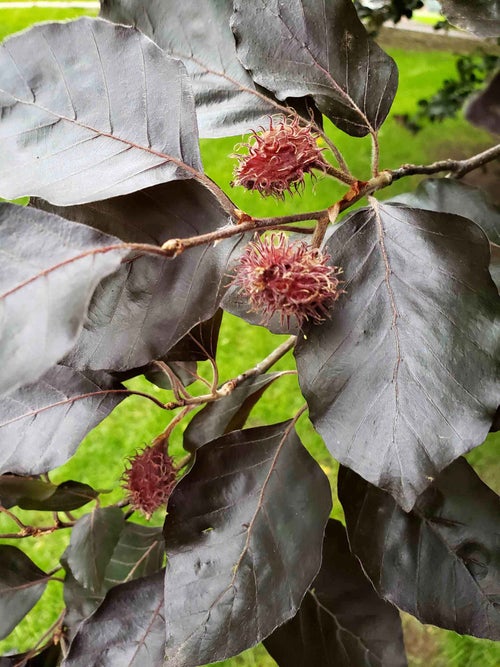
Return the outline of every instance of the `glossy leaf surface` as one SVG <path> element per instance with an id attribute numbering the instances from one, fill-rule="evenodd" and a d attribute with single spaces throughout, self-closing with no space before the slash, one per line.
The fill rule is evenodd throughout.
<path id="1" fill-rule="evenodd" d="M 0 203 L 0 368 L 0 394 L 36 380 L 71 349 L 81 331 L 92 294 L 100 280 L 117 269 L 128 251 L 123 249 L 108 249 L 121 241 L 80 224 L 75 224 L 57 216 L 12 204 Z"/>
<path id="2" fill-rule="evenodd" d="M 422 181 L 414 192 L 401 194 L 390 201 L 406 204 L 410 207 L 454 214 L 468 218 L 480 226 L 493 244 L 500 244 L 500 209 L 492 204 L 485 193 L 478 189 L 454 179 L 442 178 L 430 178 Z"/>
<path id="3" fill-rule="evenodd" d="M 203 245 L 187 250 L 174 259 L 137 254 L 109 279 L 102 282 L 95 293 L 89 309 L 89 319 L 67 362 L 73 366 L 120 371 L 141 367 L 154 359 L 163 359 L 172 347 L 197 325 L 215 315 L 227 285 L 227 265 L 242 239 L 239 235 L 212 245 Z M 66 216 L 102 230 L 113 229 L 115 234 L 126 241 L 160 245 L 170 238 L 183 238 L 213 231 L 231 222 L 224 202 L 224 207 L 211 192 L 194 180 L 159 185 L 146 190 L 96 203 L 64 209 Z M 49 205 L 38 200 L 34 203 L 41 208 Z"/>
<path id="4" fill-rule="evenodd" d="M 165 629 L 163 579 L 164 571 L 120 585 L 111 590 L 96 613 L 82 624 L 76 637 L 73 642 L 68 657 L 62 662 L 63 667 L 86 667 L 97 664 L 101 667 L 157 667 L 162 664 L 165 639 Z"/>
<path id="5" fill-rule="evenodd" d="M 334 457 L 372 483 L 390 492 L 404 509 L 410 510 L 418 496 L 446 465 L 484 441 L 499 403 L 498 382 L 499 297 L 488 271 L 489 249 L 486 237 L 476 225 L 461 217 L 393 205 L 382 205 L 373 200 L 373 207 L 355 212 L 333 233 L 326 246 L 334 264 L 344 268 L 346 294 L 337 301 L 330 320 L 307 331 L 307 340 L 300 339 L 296 352 L 300 384 L 310 408 L 311 419 Z"/>
<path id="6" fill-rule="evenodd" d="M 75 578 L 65 553 L 62 560 L 66 573 L 64 588 L 64 599 L 67 609 L 65 617 L 65 623 L 69 628 L 69 635 L 71 640 L 75 635 L 81 622 L 93 614 L 111 588 L 123 583 L 158 572 L 162 568 L 164 555 L 164 542 L 161 527 L 149 527 L 126 521 L 122 526 L 118 541 L 106 566 L 104 577 L 100 586 L 96 589 L 92 590 L 78 582 Z M 80 571 L 80 580 L 90 581 L 91 577 L 87 575 L 82 576 L 83 569 L 91 573 L 95 566 L 92 559 L 85 560 L 79 559 L 78 564 Z"/>
<path id="7" fill-rule="evenodd" d="M 18 548 L 8 545 L 0 545 L 0 639 L 5 638 L 17 625 L 37 602 L 44 592 L 48 579 L 47 575 L 40 569 Z"/>
<path id="8" fill-rule="evenodd" d="M 84 505 L 97 497 L 98 493 L 88 485 L 71 480 L 57 485 L 38 479 L 30 477 L 22 477 L 14 475 L 0 475 L 0 504 L 6 508 L 17 506 L 22 509 L 49 511 L 71 511 Z"/>
<path id="9" fill-rule="evenodd" d="M 442 12 L 451 23 L 458 27 L 472 32 L 481 37 L 496 37 L 500 36 L 500 0 L 475 0 L 473 3 L 468 0 L 440 0 Z"/>
<path id="10" fill-rule="evenodd" d="M 187 451 L 194 452 L 202 445 L 231 431 L 243 428 L 247 418 L 251 410 L 271 383 L 280 377 L 281 373 L 277 372 L 248 378 L 227 396 L 208 404 L 191 420 L 184 433 L 183 446 Z"/>
<path id="11" fill-rule="evenodd" d="M 187 475 L 179 482 L 170 498 L 164 529 L 167 557 L 165 584 L 165 611 L 167 622 L 166 665 L 170 667 L 190 667 L 230 657 L 259 642 L 295 613 L 307 588 L 319 569 L 324 529 L 331 506 L 331 493 L 327 478 L 302 445 L 293 428 L 293 421 L 279 424 L 233 432 L 207 444 L 197 451 L 195 464 Z"/>
<path id="12" fill-rule="evenodd" d="M 378 596 L 364 573 L 357 559 L 350 551 L 345 530 L 339 521 L 329 520 L 326 528 L 322 566 L 306 595 L 296 616 L 280 627 L 264 641 L 265 647 L 280 667 L 403 667 L 407 665 L 404 648 L 401 624 L 398 610 Z"/>
<path id="13" fill-rule="evenodd" d="M 0 47 L 0 110 L 2 118 L 0 137 L 3 151 L 0 175 L 0 196 L 11 200 L 25 195 L 39 196 L 60 206 L 103 199 L 148 187 L 157 183 L 193 176 L 180 163 L 185 163 L 201 171 L 194 103 L 187 74 L 182 63 L 169 57 L 151 41 L 136 30 L 85 17 L 72 22 L 41 24 L 8 39 Z"/>
<path id="14" fill-rule="evenodd" d="M 56 365 L 37 381 L 0 397 L 0 471 L 28 475 L 46 472 L 66 462 L 73 454 L 87 433 L 107 416 L 126 395 L 122 393 L 107 393 L 108 390 L 123 390 L 124 386 L 105 372 L 77 371 L 62 365 Z"/>
<path id="15" fill-rule="evenodd" d="M 70 543 L 64 554 L 64 558 L 76 580 L 83 586 L 93 592 L 99 591 L 103 583 L 106 570 L 119 539 L 124 526 L 124 515 L 119 507 L 106 507 L 104 508 L 96 508 L 90 513 L 85 515 L 79 519 L 72 529 Z"/>
<path id="16" fill-rule="evenodd" d="M 430 623 L 462 633 L 496 640 L 500 639 L 499 583 L 500 579 L 500 502 L 498 496 L 480 480 L 465 459 L 460 458 L 448 467 L 422 496 L 409 514 L 401 510 L 391 496 L 366 482 L 352 471 L 342 467 L 339 478 L 339 497 L 343 505 L 351 547 L 380 595 L 415 616 L 424 623 Z"/>
<path id="17" fill-rule="evenodd" d="M 320 110 L 342 130 L 354 136 L 363 136 L 378 129 L 387 115 L 397 88 L 397 69 L 393 60 L 369 38 L 350 0 L 274 0 L 251 2 L 235 0 L 232 27 L 236 39 L 238 56 L 256 82 L 275 93 L 278 99 L 311 96 Z"/>
<path id="18" fill-rule="evenodd" d="M 115 22 L 135 26 L 152 39 L 168 54 L 183 61 L 191 78 L 195 99 L 200 133 L 201 137 L 221 137 L 241 134 L 262 123 L 266 116 L 276 111 L 257 89 L 251 77 L 238 60 L 230 24 L 233 0 L 184 0 L 181 4 L 175 0 L 149 0 L 143 3 L 132 0 L 101 0 L 101 16 Z"/>

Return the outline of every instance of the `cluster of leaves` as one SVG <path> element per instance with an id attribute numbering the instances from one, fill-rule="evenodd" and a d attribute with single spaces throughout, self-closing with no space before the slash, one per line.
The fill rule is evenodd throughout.
<path id="1" fill-rule="evenodd" d="M 353 0 L 359 16 L 366 21 L 366 25 L 370 34 L 376 34 L 380 29 L 383 24 L 390 21 L 396 24 L 400 22 L 402 18 L 406 18 L 411 19 L 414 11 L 422 8 L 425 3 L 421 0 L 379 0 L 379 2 L 371 2 L 367 5 L 361 0 Z"/>
<path id="2" fill-rule="evenodd" d="M 397 69 L 392 59 L 370 40 L 350 0 L 229 1 L 102 0 L 102 18 L 40 25 L 5 41 L 0 47 L 0 195 L 7 199 L 30 196 L 30 206 L 0 203 L 0 364 L 0 510 L 18 526 L 12 537 L 43 536 L 61 528 L 71 528 L 69 545 L 52 571 L 44 572 L 16 546 L 0 545 L 0 636 L 5 637 L 35 604 L 51 579 L 63 584 L 64 612 L 38 645 L 26 653 L 1 658 L 0 665 L 192 667 L 228 658 L 261 641 L 279 665 L 406 665 L 398 608 L 423 621 L 480 637 L 500 639 L 498 499 L 461 456 L 484 441 L 499 405 L 498 364 L 499 301 L 493 256 L 500 242 L 500 214 L 477 192 L 452 179 L 432 179 L 402 199 L 383 204 L 374 197 L 327 232 L 327 224 L 356 201 L 411 173 L 437 173 L 447 166 L 405 167 L 379 172 L 378 131 L 387 116 L 397 88 Z M 228 281 L 253 234 L 306 220 L 313 221 L 311 246 L 343 271 L 343 295 L 328 302 L 328 317 L 318 323 L 308 321 L 260 364 L 220 384 L 215 360 L 222 307 L 255 320 Z M 191 409 L 201 407 L 183 433 L 189 468 L 173 488 L 162 529 L 134 523 L 128 499 L 103 508 L 97 491 L 75 480 L 54 486 L 47 474 L 72 456 L 86 434 L 132 392 L 122 382 L 139 374 L 174 393 L 169 404 L 144 393 L 160 409 L 183 408 L 155 442 L 166 442 L 172 429 Z M 259 220 L 239 210 L 203 170 L 197 137 L 232 136 L 277 114 L 324 136 L 332 162 L 325 172 L 346 184 L 345 196 L 325 211 Z M 268 373 L 274 362 L 292 347 L 311 421 L 342 466 L 337 485 L 347 526 L 331 520 L 330 481 L 300 440 L 294 426 L 304 409 L 281 423 L 244 428 L 250 410 L 281 373 Z M 366 183 L 350 173 L 342 155 L 322 129 L 321 114 L 353 137 L 372 137 L 373 177 Z M 457 0 L 448 0 L 463 24 L 481 30 L 500 18 L 495 2 L 472 10 Z M 209 359 L 215 375 L 204 397 L 188 393 L 198 362 Z M 15 508 L 53 512 L 52 525 L 25 526 Z M 458 175 L 500 154 L 499 146 L 454 166 Z M 90 502 L 96 506 L 78 519 L 71 513 Z M 270 318 L 268 328 L 282 333 L 285 322 Z"/>
<path id="3" fill-rule="evenodd" d="M 458 57 L 455 64 L 458 77 L 444 80 L 440 88 L 428 99 L 419 99 L 418 104 L 418 110 L 414 113 L 401 115 L 397 117 L 407 129 L 413 133 L 419 132 L 424 126 L 425 122 L 440 122 L 448 118 L 455 118 L 471 94 L 481 88 L 490 75 L 500 66 L 500 59 L 497 55 L 485 54 L 465 55 Z"/>

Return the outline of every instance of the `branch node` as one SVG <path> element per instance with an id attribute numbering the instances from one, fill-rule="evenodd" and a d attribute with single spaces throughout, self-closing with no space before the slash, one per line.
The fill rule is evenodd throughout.
<path id="1" fill-rule="evenodd" d="M 174 258 L 183 252 L 185 248 L 182 239 L 170 239 L 163 244 L 160 248 L 165 252 L 167 256 Z"/>

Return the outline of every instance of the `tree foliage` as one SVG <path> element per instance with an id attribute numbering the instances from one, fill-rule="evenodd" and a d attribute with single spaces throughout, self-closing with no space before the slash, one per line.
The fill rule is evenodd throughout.
<path id="1" fill-rule="evenodd" d="M 497 414 L 500 312 L 497 282 L 500 214 L 479 191 L 461 183 L 460 177 L 500 156 L 499 145 L 466 159 L 379 169 L 379 135 L 398 88 L 397 64 L 369 38 L 351 0 L 239 1 L 101 0 L 101 18 L 38 25 L 0 45 L 0 197 L 30 196 L 29 206 L 0 203 L 0 510 L 17 528 L 2 538 L 42 537 L 59 529 L 70 530 L 69 544 L 52 570 L 44 572 L 18 546 L 0 545 L 0 634 L 7 636 L 55 580 L 63 587 L 64 611 L 38 644 L 24 653 L 0 658 L 0 665 L 194 667 L 231 657 L 261 641 L 280 667 L 350 665 L 403 667 L 406 663 L 399 610 L 456 632 L 499 640 L 498 590 L 500 585 L 498 497 L 461 456 L 484 442 Z M 126 463 L 123 499 L 111 505 L 101 491 L 74 479 L 54 484 L 49 474 L 73 455 L 86 434 L 132 393 L 175 415 L 154 441 Z M 342 198 L 321 211 L 259 219 L 240 209 L 203 171 L 197 138 L 231 136 L 260 126 L 240 150 L 233 184 L 281 199 L 303 189 L 311 173 L 338 180 L 345 188 Z M 223 309 L 277 332 L 293 332 L 264 359 L 235 377 L 219 378 L 217 351 Z M 246 428 L 247 418 L 264 393 L 288 373 L 297 373 L 305 405 L 285 421 Z M 337 484 L 347 526 L 330 519 L 332 491 L 329 480 L 295 430 L 306 412 L 334 458 L 342 464 Z M 446 1 L 442 7 L 449 20 L 482 36 L 500 35 L 499 3 Z M 371 178 L 362 181 L 323 128 L 323 114 L 342 132 L 372 140 Z M 381 202 L 378 192 L 413 173 L 434 176 L 393 201 Z M 159 392 L 133 392 L 124 382 L 138 375 L 173 393 L 166 403 Z M 178 461 L 168 453 L 169 436 L 182 423 L 186 456 Z M 155 509 L 166 512 L 163 528 L 140 524 L 136 512 L 142 509 L 148 520 Z M 19 509 L 50 513 L 36 525 L 25 524 Z M 292 349 L 297 368 L 269 372 Z M 421 3 L 390 3 L 400 18 Z M 209 361 L 213 379 L 197 374 L 199 361 Z M 365 197 L 362 208 L 342 214 Z"/>

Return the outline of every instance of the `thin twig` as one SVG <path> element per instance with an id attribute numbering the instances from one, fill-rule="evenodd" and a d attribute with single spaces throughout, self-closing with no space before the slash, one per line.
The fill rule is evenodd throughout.
<path id="1" fill-rule="evenodd" d="M 368 181 L 357 181 L 353 183 L 350 189 L 337 204 L 339 213 L 347 209 L 362 198 L 388 186 L 393 182 L 407 176 L 418 174 L 431 174 L 445 171 L 453 173 L 456 179 L 477 168 L 500 157 L 500 144 L 469 158 L 464 160 L 445 160 L 436 162 L 429 165 L 404 165 L 397 169 L 382 171 Z M 240 220 L 239 224 L 224 227 L 214 232 L 189 238 L 177 239 L 170 239 L 162 245 L 163 251 L 170 256 L 175 256 L 192 247 L 226 238 L 249 231 L 262 231 L 295 222 L 323 220 L 333 206 L 326 209 L 299 214 L 277 217 L 255 219 L 240 211 L 235 211 L 235 215 Z"/>
<path id="2" fill-rule="evenodd" d="M 322 169 L 323 173 L 338 180 L 343 183 L 348 185 L 352 185 L 356 180 L 355 178 L 340 171 L 330 164 Z"/>
<path id="3" fill-rule="evenodd" d="M 0 505 L 0 512 L 5 514 L 18 525 L 18 527 L 24 530 L 30 527 L 26 525 L 16 516 L 16 515 L 6 508 L 4 506 Z"/>
<path id="4" fill-rule="evenodd" d="M 379 146 L 378 135 L 377 131 L 371 132 L 372 146 L 372 176 L 374 177 L 378 176 L 379 172 L 380 149 Z"/>
<path id="5" fill-rule="evenodd" d="M 246 371 L 238 376 L 227 381 L 209 394 L 199 396 L 195 396 L 166 404 L 167 409 L 174 409 L 186 406 L 195 406 L 213 402 L 227 396 L 247 378 L 257 376 L 263 374 L 293 347 L 296 340 L 296 336 L 291 336 L 254 367 Z M 282 371 L 283 375 L 292 373 L 294 371 Z"/>
<path id="6" fill-rule="evenodd" d="M 472 171 L 500 157 L 500 143 L 486 150 L 467 159 L 459 160 L 455 160 L 449 159 L 435 162 L 429 165 L 418 165 L 406 164 L 397 169 L 390 171 L 392 175 L 392 180 L 395 181 L 407 176 L 418 174 L 432 174 L 445 171 L 452 173 L 454 178 L 459 178 Z"/>

